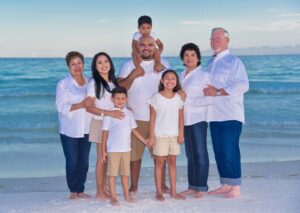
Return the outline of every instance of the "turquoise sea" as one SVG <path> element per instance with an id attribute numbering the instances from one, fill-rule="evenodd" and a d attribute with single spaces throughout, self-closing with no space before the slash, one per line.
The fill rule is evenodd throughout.
<path id="1" fill-rule="evenodd" d="M 0 178 L 15 177 L 35 177 L 64 175 L 64 157 L 59 138 L 57 116 L 54 104 L 56 83 L 68 73 L 64 59 L 60 58 L 0 58 Z M 300 55 L 277 55 L 275 56 L 240 56 L 246 67 L 250 81 L 250 90 L 245 96 L 246 123 L 244 126 L 240 144 L 243 162 L 258 162 L 300 160 Z M 178 57 L 169 57 L 172 67 L 180 73 L 183 69 L 182 63 Z M 95 146 L 93 144 L 90 157 L 90 171 L 94 170 L 96 157 Z M 178 159 L 178 165 L 186 165 L 184 148 L 182 145 L 182 152 Z M 117 72 L 126 58 L 113 58 Z M 90 68 L 91 58 L 85 60 L 85 74 L 91 76 Z M 146 152 L 143 167 L 154 165 Z M 210 138 L 208 144 L 211 163 L 215 163 Z M 203 65 L 207 63 L 208 57 L 203 57 Z"/>

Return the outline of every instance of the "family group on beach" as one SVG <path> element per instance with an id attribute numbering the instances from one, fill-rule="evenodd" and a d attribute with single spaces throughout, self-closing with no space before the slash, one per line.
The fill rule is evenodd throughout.
<path id="1" fill-rule="evenodd" d="M 171 68 L 169 62 L 161 56 L 164 46 L 158 35 L 152 32 L 152 19 L 148 16 L 141 16 L 138 20 L 138 31 L 134 34 L 132 42 L 132 58 L 125 62 L 116 77 L 114 66 L 111 58 L 106 52 L 99 52 L 93 58 L 91 66 L 92 74 L 91 78 L 84 76 L 84 57 L 81 53 L 74 51 L 69 52 L 66 57 L 66 61 L 69 71 L 69 75 L 58 82 L 56 90 L 56 108 L 58 112 L 60 137 L 66 161 L 66 177 L 71 199 L 92 197 L 85 193 L 85 183 L 89 166 L 89 157 L 91 142 L 95 142 L 97 147 L 96 177 L 97 189 L 96 199 L 110 199 L 111 205 L 120 205 L 116 191 L 116 176 L 120 175 L 125 201 L 130 202 L 136 202 L 134 196 L 138 191 L 138 185 L 142 159 L 145 147 L 149 148 L 154 161 L 154 175 L 156 190 L 155 198 L 159 201 L 164 201 L 164 194 L 169 193 L 172 198 L 181 200 L 189 196 L 200 198 L 207 194 L 214 195 L 223 195 L 227 198 L 234 198 L 240 196 L 241 174 L 241 167 L 239 141 L 244 121 L 244 107 L 243 103 L 244 95 L 249 89 L 249 83 L 245 67 L 239 58 L 229 52 L 228 48 L 229 40 L 229 34 L 225 29 L 220 27 L 212 29 L 210 43 L 214 54 L 205 67 L 201 67 L 201 54 L 198 46 L 193 43 L 183 44 L 179 54 L 185 68 L 179 75 Z M 220 178 L 220 187 L 208 193 L 208 185 L 209 161 L 207 147 L 207 131 L 209 125 L 215 158 Z M 184 144 L 187 160 L 187 174 L 188 178 L 187 189 L 179 194 L 176 189 L 176 156 L 180 154 L 180 144 Z M 167 163 L 170 183 L 170 189 L 166 184 L 166 167 Z"/>

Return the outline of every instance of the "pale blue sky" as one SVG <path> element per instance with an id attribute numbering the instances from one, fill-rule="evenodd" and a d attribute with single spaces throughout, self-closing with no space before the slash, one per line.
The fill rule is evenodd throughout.
<path id="1" fill-rule="evenodd" d="M 169 0 L 87 0 L 83 1 L 69 0 L 0 0 L 0 6 L 0 57 L 63 57 L 69 50 L 79 50 L 87 56 L 93 56 L 96 52 L 105 51 L 114 56 L 129 56 L 131 51 L 131 41 L 133 33 L 137 30 L 137 18 L 142 15 L 150 15 L 153 20 L 153 31 L 157 33 L 165 46 L 164 55 L 171 56 L 177 56 L 181 46 L 185 43 L 192 42 L 197 43 L 202 51 L 210 49 L 209 43 L 210 31 L 213 27 L 223 26 L 229 31 L 231 37 L 230 46 L 234 48 L 269 46 L 291 46 L 300 45 L 300 0 L 255 0 L 233 1 Z"/>

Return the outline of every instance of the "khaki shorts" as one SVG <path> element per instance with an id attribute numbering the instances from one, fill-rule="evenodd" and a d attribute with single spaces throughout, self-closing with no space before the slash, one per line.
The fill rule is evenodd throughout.
<path id="1" fill-rule="evenodd" d="M 142 159 L 145 147 L 145 145 L 133 135 L 131 135 L 131 159 L 129 160 L 134 161 L 136 161 Z M 147 121 L 142 121 L 136 120 L 137 126 L 138 126 L 137 129 L 141 135 L 145 138 L 148 138 L 149 136 L 149 122 Z"/>
<path id="2" fill-rule="evenodd" d="M 153 149 L 153 154 L 157 156 L 161 156 L 176 155 L 180 154 L 180 145 L 178 142 L 178 137 L 176 136 L 172 136 L 174 137 L 155 137 L 155 145 Z"/>
<path id="3" fill-rule="evenodd" d="M 89 132 L 89 140 L 90 142 L 101 143 L 102 137 L 102 120 L 100 120 L 92 119 Z"/>
<path id="4" fill-rule="evenodd" d="M 120 176 L 118 175 L 126 176 L 130 176 L 130 151 L 126 152 L 109 152 L 108 155 L 108 162 L 107 175 L 110 176 Z"/>

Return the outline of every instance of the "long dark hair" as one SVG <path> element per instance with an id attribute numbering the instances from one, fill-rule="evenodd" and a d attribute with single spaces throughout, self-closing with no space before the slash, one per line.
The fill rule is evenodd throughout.
<path id="1" fill-rule="evenodd" d="M 178 75 L 177 74 L 174 70 L 169 69 L 169 70 L 164 71 L 162 75 L 161 80 L 165 77 L 165 75 L 169 73 L 173 73 L 176 77 L 176 85 L 173 89 L 173 92 L 177 92 L 177 91 L 181 90 L 181 87 Z M 159 92 L 163 90 L 164 90 L 164 86 L 160 80 L 159 88 Z"/>
<path id="2" fill-rule="evenodd" d="M 101 95 L 101 97 L 102 97 L 104 93 L 104 89 L 109 92 L 111 93 L 111 90 L 108 83 L 99 73 L 99 72 L 96 67 L 97 58 L 100 56 L 105 56 L 108 60 L 110 64 L 110 67 L 108 79 L 109 79 L 117 88 L 118 84 L 117 80 L 115 76 L 115 71 L 113 63 L 111 58 L 107 53 L 103 52 L 98 52 L 93 58 L 91 66 L 92 74 L 93 78 L 95 81 L 95 90 L 96 96 L 99 100 Z"/>

